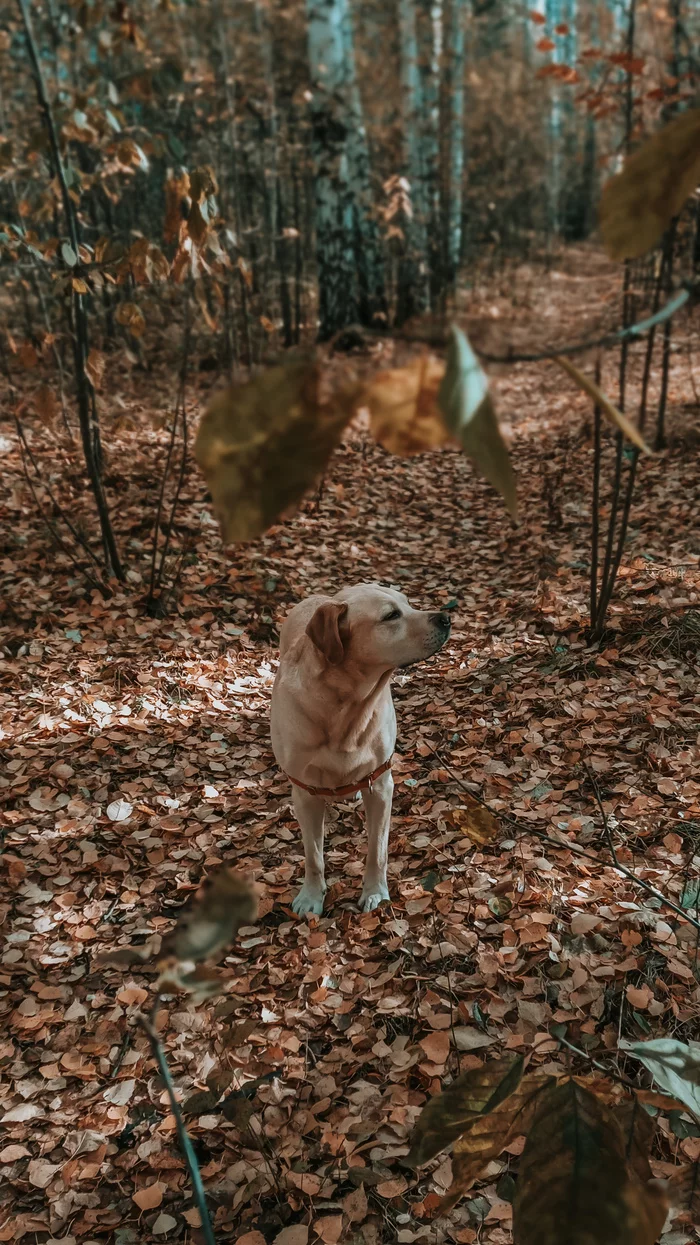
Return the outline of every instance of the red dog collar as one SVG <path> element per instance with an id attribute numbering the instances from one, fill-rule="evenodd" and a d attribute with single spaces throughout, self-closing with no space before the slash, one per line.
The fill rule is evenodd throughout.
<path id="1" fill-rule="evenodd" d="M 387 771 L 391 769 L 392 756 L 387 761 L 357 783 L 337 788 L 324 788 L 307 785 L 287 774 L 286 776 L 293 785 L 303 789 L 313 795 L 330 799 L 336 799 L 351 795 L 364 790 L 371 790 L 374 782 Z"/>

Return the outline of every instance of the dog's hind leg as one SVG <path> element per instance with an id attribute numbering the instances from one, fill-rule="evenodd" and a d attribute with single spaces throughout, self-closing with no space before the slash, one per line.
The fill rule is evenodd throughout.
<path id="1" fill-rule="evenodd" d="M 326 888 L 325 879 L 323 842 L 324 834 L 325 801 L 314 796 L 299 787 L 293 787 L 293 806 L 301 829 L 305 855 L 305 874 L 302 886 L 292 903 L 293 910 L 298 914 L 310 913 L 318 915 L 322 913 Z"/>
<path id="2" fill-rule="evenodd" d="M 362 791 L 368 835 L 368 847 L 364 880 L 360 903 L 361 910 L 368 913 L 381 903 L 390 899 L 387 882 L 388 847 L 392 802 L 394 785 L 391 771 L 386 771 L 373 785 L 371 789 Z"/>

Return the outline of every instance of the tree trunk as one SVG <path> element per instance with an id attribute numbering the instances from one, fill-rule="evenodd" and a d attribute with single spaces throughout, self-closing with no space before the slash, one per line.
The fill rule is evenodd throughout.
<path id="1" fill-rule="evenodd" d="M 420 117 L 421 174 L 423 183 L 423 199 L 426 223 L 426 256 L 429 266 L 431 307 L 435 308 L 442 281 L 442 257 L 440 245 L 440 150 L 439 141 L 440 69 L 443 41 L 443 0 L 420 0 L 418 13 L 420 94 L 422 103 Z"/>
<path id="2" fill-rule="evenodd" d="M 443 151 L 445 166 L 443 170 L 443 210 L 445 257 L 444 267 L 446 286 L 454 287 L 461 257 L 464 153 L 464 76 L 466 7 L 462 0 L 445 0 L 445 81 L 446 140 Z"/>
<path id="3" fill-rule="evenodd" d="M 426 253 L 427 247 L 425 189 L 422 166 L 419 121 L 423 108 L 420 89 L 416 27 L 416 13 L 414 0 L 398 0 L 398 14 L 400 49 L 400 74 L 403 152 L 403 170 L 407 185 L 407 193 L 404 200 L 406 206 L 401 223 L 403 235 L 403 251 L 399 265 L 396 320 L 399 325 L 411 318 L 426 312 L 428 300 Z"/>
<path id="4" fill-rule="evenodd" d="M 385 314 L 382 264 L 376 225 L 371 214 L 371 192 L 368 151 L 355 72 L 350 15 L 346 0 L 306 0 L 309 58 L 313 82 L 312 115 L 312 152 L 315 180 L 317 278 L 319 293 L 319 338 L 324 341 L 352 323 L 375 323 Z"/>

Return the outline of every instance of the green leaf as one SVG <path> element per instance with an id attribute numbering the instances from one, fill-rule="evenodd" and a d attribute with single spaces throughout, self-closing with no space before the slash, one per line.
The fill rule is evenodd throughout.
<path id="1" fill-rule="evenodd" d="M 61 245 L 61 254 L 65 264 L 69 267 L 73 267 L 78 263 L 78 258 L 70 243 L 66 242 Z"/>
<path id="2" fill-rule="evenodd" d="M 696 1118 L 700 1120 L 700 1043 L 694 1042 L 688 1044 L 672 1039 L 663 1039 L 637 1043 L 623 1039 L 619 1040 L 619 1048 L 626 1051 L 641 1061 L 650 1072 L 661 1089 L 683 1103 Z"/>
<path id="3" fill-rule="evenodd" d="M 461 444 L 485 478 L 501 495 L 511 516 L 517 521 L 517 501 L 515 476 L 508 452 L 500 432 L 486 376 L 465 335 L 457 326 L 452 325 L 450 331 L 445 375 L 440 386 L 437 402 L 449 431 Z"/>

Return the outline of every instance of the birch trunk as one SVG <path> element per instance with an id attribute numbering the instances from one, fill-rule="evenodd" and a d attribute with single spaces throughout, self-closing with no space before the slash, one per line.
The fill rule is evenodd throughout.
<path id="1" fill-rule="evenodd" d="M 466 7 L 463 0 L 445 0 L 445 82 L 446 140 L 444 150 L 445 166 L 443 172 L 445 251 L 444 274 L 446 287 L 454 287 L 461 256 L 464 154 L 464 79 Z"/>
<path id="2" fill-rule="evenodd" d="M 355 323 L 378 323 L 384 312 L 383 272 L 377 227 L 370 208 L 372 203 L 368 148 L 355 69 L 351 21 L 347 0 L 306 0 L 308 46 L 313 88 L 311 104 L 315 202 L 317 273 L 319 296 L 319 339 L 326 340 L 342 329 Z"/>
<path id="3" fill-rule="evenodd" d="M 427 247 L 425 185 L 421 156 L 420 118 L 422 111 L 422 104 L 418 66 L 418 55 L 415 0 L 398 0 L 398 13 L 400 48 L 400 73 L 404 177 L 407 184 L 406 205 L 401 223 L 403 235 L 403 253 L 399 264 L 396 319 L 398 324 L 424 312 L 428 304 L 428 292 L 426 255 Z"/>

